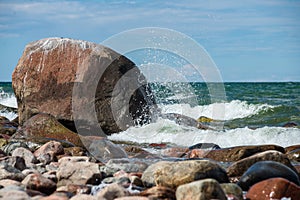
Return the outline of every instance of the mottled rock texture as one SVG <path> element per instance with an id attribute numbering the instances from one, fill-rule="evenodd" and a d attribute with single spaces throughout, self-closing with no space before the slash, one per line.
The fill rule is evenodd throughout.
<path id="1" fill-rule="evenodd" d="M 64 38 L 49 38 L 29 43 L 26 47 L 13 73 L 12 79 L 12 83 L 18 103 L 18 109 L 19 121 L 21 125 L 32 116 L 37 113 L 47 113 L 52 115 L 65 125 L 74 129 L 74 113 L 72 113 L 72 101 L 79 114 L 75 117 L 83 127 L 87 127 L 99 126 L 89 117 L 93 116 L 100 125 L 103 131 L 107 134 L 125 129 L 133 122 L 132 118 L 144 122 L 149 120 L 149 116 L 150 108 L 154 102 L 151 92 L 144 77 L 132 61 L 110 49 L 101 45 L 89 42 Z M 96 115 L 90 115 L 96 113 Z"/>

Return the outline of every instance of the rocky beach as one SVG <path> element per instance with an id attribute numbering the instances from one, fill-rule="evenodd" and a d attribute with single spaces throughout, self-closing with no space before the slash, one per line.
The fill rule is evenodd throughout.
<path id="1" fill-rule="evenodd" d="M 18 118 L 11 120 L 5 117 L 0 117 L 0 199 L 34 199 L 38 200 L 67 199 L 77 200 L 116 199 L 122 200 L 157 199 L 176 199 L 180 200 L 197 199 L 205 200 L 214 199 L 236 200 L 247 199 L 254 200 L 283 199 L 300 200 L 300 145 L 282 146 L 275 144 L 242 145 L 226 147 L 213 143 L 195 143 L 191 145 L 178 145 L 166 142 L 156 143 L 140 143 L 117 140 L 107 136 L 124 131 L 136 125 L 143 126 L 155 121 L 155 113 L 159 111 L 152 91 L 148 85 L 147 80 L 131 60 L 104 46 L 85 41 L 62 38 L 47 38 L 28 44 L 14 71 L 12 84 L 18 105 Z M 207 129 L 206 122 L 175 115 L 177 120 L 184 119 L 186 124 L 192 124 L 201 129 Z M 286 130 L 293 130 L 298 124 L 293 124 Z M 13 108 L 3 106 L 10 112 Z"/>

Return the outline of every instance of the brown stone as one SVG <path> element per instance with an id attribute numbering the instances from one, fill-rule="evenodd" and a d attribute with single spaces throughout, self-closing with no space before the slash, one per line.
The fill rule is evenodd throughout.
<path id="1" fill-rule="evenodd" d="M 181 157 L 185 156 L 188 151 L 188 148 L 176 147 L 171 147 L 173 148 L 168 148 L 162 151 L 162 155 L 164 156 L 173 157 Z"/>
<path id="2" fill-rule="evenodd" d="M 247 193 L 246 195 L 247 199 L 254 200 L 261 200 L 280 199 L 284 197 L 289 198 L 291 198 L 292 200 L 296 199 L 295 200 L 299 199 L 300 195 L 300 187 L 293 183 L 288 181 L 288 180 L 281 178 L 272 178 L 260 182 L 253 185 Z"/>
<path id="3" fill-rule="evenodd" d="M 179 200 L 187 200 L 194 199 L 203 200 L 214 199 L 223 200 L 227 200 L 227 198 L 219 183 L 216 180 L 212 179 L 203 179 L 205 180 L 200 180 L 185 184 L 178 187 L 176 191 L 176 199 Z"/>
<path id="4" fill-rule="evenodd" d="M 88 158 L 84 157 L 64 157 L 59 160 L 59 167 L 57 173 L 58 182 L 57 184 L 58 186 L 62 186 L 70 184 L 76 184 L 80 185 L 91 184 L 95 185 L 100 183 L 102 179 L 101 173 L 99 169 L 99 165 L 95 163 L 88 162 Z"/>
<path id="5" fill-rule="evenodd" d="M 260 153 L 254 155 L 235 162 L 227 168 L 227 173 L 229 177 L 240 176 L 252 165 L 257 162 L 262 161 L 266 161 L 268 160 L 282 163 L 289 167 L 295 171 L 296 171 L 292 165 L 291 164 L 289 160 L 286 156 L 287 155 L 283 154 L 280 152 L 272 150 L 268 151 L 267 151 Z"/>
<path id="6" fill-rule="evenodd" d="M 285 152 L 287 153 L 296 149 L 300 149 L 300 145 L 293 145 L 291 146 L 285 147 Z"/>
<path id="7" fill-rule="evenodd" d="M 22 127 L 14 136 L 16 138 L 22 138 L 24 137 L 31 141 L 39 143 L 45 143 L 49 141 L 51 139 L 60 140 L 60 141 L 70 145 L 83 146 L 79 136 L 65 127 L 60 123 L 52 116 L 48 114 L 37 114 L 26 121 Z"/>
<path id="8" fill-rule="evenodd" d="M 232 196 L 236 199 L 239 200 L 243 200 L 243 192 L 241 188 L 236 184 L 232 183 L 222 183 L 224 184 L 220 184 L 220 185 L 227 197 Z"/>
<path id="9" fill-rule="evenodd" d="M 209 178 L 213 178 L 217 180 L 222 183 L 229 182 L 227 175 L 224 169 L 214 161 L 206 160 L 187 160 L 185 161 L 172 162 L 162 161 L 158 162 L 151 165 L 144 171 L 142 178 L 143 182 L 146 187 L 151 187 L 155 185 L 163 186 L 167 187 L 174 188 L 174 189 L 183 184 L 189 183 L 197 180 Z"/>
<path id="10" fill-rule="evenodd" d="M 148 199 L 176 199 L 175 195 L 175 191 L 174 189 L 162 186 L 156 186 L 151 188 L 150 188 L 143 191 L 138 195 L 143 196 L 150 198 Z"/>
<path id="11" fill-rule="evenodd" d="M 253 155 L 257 153 L 258 153 L 270 150 L 275 150 L 284 153 L 285 151 L 283 147 L 275 145 L 257 145 L 253 146 L 241 146 L 226 148 L 214 150 L 209 151 L 204 157 L 218 161 L 231 162 L 237 161 Z"/>
<path id="12" fill-rule="evenodd" d="M 29 174 L 22 182 L 26 187 L 28 189 L 36 190 L 49 195 L 53 193 L 56 189 L 56 183 L 44 177 L 40 174 Z"/>
<path id="13" fill-rule="evenodd" d="M 94 121 L 90 121 L 91 112 L 96 112 L 98 122 L 105 133 L 113 133 L 127 128 L 127 122 L 140 117 L 146 121 L 148 120 L 147 115 L 150 111 L 149 106 L 154 103 L 153 98 L 146 95 L 151 93 L 150 89 L 146 86 L 146 80 L 137 67 L 130 60 L 108 48 L 101 45 L 89 42 L 64 38 L 48 38 L 29 43 L 26 47 L 13 73 L 12 79 L 12 83 L 18 103 L 18 112 L 20 125 L 37 113 L 47 113 L 52 115 L 67 126 L 74 128 L 74 117 L 88 126 L 92 127 L 96 125 Z M 78 116 L 74 116 L 72 110 L 72 99 L 74 107 L 85 110 Z M 116 103 L 114 111 L 112 111 L 111 103 L 112 99 Z M 116 87 L 116 83 L 120 83 L 122 87 Z M 126 95 L 129 98 L 127 103 Z"/>
<path id="14" fill-rule="evenodd" d="M 57 161 L 56 158 L 56 156 L 64 153 L 64 151 L 63 147 L 60 142 L 53 141 L 49 141 L 51 142 L 48 142 L 42 146 L 34 152 L 34 156 L 41 162 L 45 164 L 49 164 L 50 162 Z"/>
<path id="15" fill-rule="evenodd" d="M 300 148 L 296 149 L 295 149 L 291 151 L 290 151 L 287 153 L 286 154 L 288 158 L 292 161 L 300 162 Z"/>
<path id="16" fill-rule="evenodd" d="M 129 192 L 125 190 L 125 188 L 116 183 L 112 183 L 114 184 L 111 184 L 106 187 L 98 192 L 96 196 L 97 196 L 98 199 L 114 200 L 115 199 L 121 197 L 129 196 Z"/>

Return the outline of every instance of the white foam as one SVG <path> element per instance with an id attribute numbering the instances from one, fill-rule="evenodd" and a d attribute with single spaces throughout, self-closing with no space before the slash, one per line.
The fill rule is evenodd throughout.
<path id="1" fill-rule="evenodd" d="M 216 103 L 212 104 L 192 107 L 188 104 L 180 104 L 164 105 L 160 105 L 160 108 L 163 113 L 177 113 L 185 115 L 196 119 L 202 116 L 210 117 L 210 118 L 222 120 L 229 120 L 248 117 L 259 113 L 259 112 L 274 108 L 275 107 L 267 104 L 250 104 L 245 101 L 233 100 L 234 101 L 223 103 Z M 220 114 L 221 111 L 224 114 Z"/>
<path id="2" fill-rule="evenodd" d="M 222 147 L 228 147 L 242 145 L 276 144 L 282 146 L 288 146 L 298 144 L 300 143 L 300 129 L 296 128 L 267 127 L 264 127 L 253 130 L 247 127 L 234 129 L 223 131 L 201 130 L 191 127 L 186 127 L 178 125 L 171 121 L 163 119 L 161 119 L 157 122 L 140 127 L 132 127 L 125 131 L 111 135 L 108 139 L 120 141 L 129 141 L 139 143 L 171 143 L 184 146 L 190 146 L 199 143 L 208 142 L 217 144 Z"/>
<path id="3" fill-rule="evenodd" d="M 0 104 L 11 107 L 16 108 L 17 108 L 17 101 L 15 95 L 10 93 L 6 93 L 0 89 Z"/>
<path id="4" fill-rule="evenodd" d="M 17 108 L 17 101 L 15 96 L 14 95 L 14 94 L 4 92 L 0 87 L 0 104 L 10 107 Z M 13 112 L 9 112 L 1 110 L 0 111 L 0 116 L 3 116 L 11 120 L 15 119 L 17 116 L 17 114 Z"/>
<path id="5" fill-rule="evenodd" d="M 15 119 L 18 115 L 16 113 L 12 112 L 6 112 L 0 111 L 0 116 L 3 116 L 10 120 L 11 120 Z"/>

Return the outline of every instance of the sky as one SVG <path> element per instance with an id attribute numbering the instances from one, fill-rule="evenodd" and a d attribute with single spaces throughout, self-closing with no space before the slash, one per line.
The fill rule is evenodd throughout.
<path id="1" fill-rule="evenodd" d="M 224 81 L 300 81 L 300 1 L 294 0 L 247 0 L 243 1 L 237 0 L 220 1 L 214 0 L 164 0 L 112 0 L 68 1 L 64 0 L 42 1 L 33 0 L 28 1 L 0 0 L 0 81 L 11 81 L 11 75 L 24 49 L 25 45 L 32 41 L 50 37 L 66 37 L 99 43 L 114 35 L 127 30 L 146 27 L 158 27 L 172 29 L 180 32 L 192 38 L 205 48 L 219 69 Z"/>

